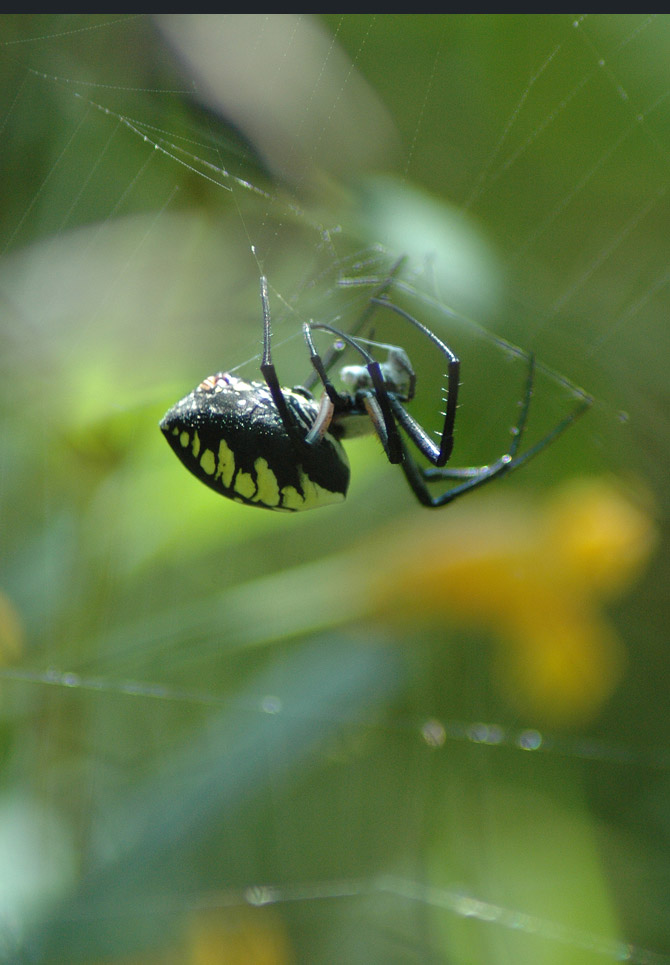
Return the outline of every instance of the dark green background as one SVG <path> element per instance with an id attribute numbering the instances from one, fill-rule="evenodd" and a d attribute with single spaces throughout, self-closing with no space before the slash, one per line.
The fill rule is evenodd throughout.
<path id="1" fill-rule="evenodd" d="M 335 16 L 321 20 L 385 107 L 399 140 L 378 171 L 321 171 L 308 190 L 278 182 L 245 135 L 189 95 L 195 84 L 145 17 L 4 16 L 0 20 L 0 306 L 0 585 L 20 623 L 21 652 L 2 667 L 0 738 L 7 895 L 0 917 L 6 961 L 237 961 L 222 937 L 220 957 L 196 959 L 186 925 L 208 906 L 226 937 L 247 921 L 246 888 L 274 884 L 278 897 L 250 926 L 284 935 L 288 952 L 238 961 L 327 963 L 576 963 L 612 960 L 618 939 L 670 957 L 667 651 L 668 305 L 669 21 L 667 17 L 469 16 Z M 612 474 L 654 508 L 662 540 L 643 579 L 610 605 L 608 616 L 629 653 L 625 678 L 613 698 L 589 724 L 550 731 L 545 754 L 454 739 L 432 752 L 419 737 L 423 721 L 492 721 L 513 733 L 546 723 L 522 717 L 499 695 L 489 635 L 436 619 L 401 629 L 373 612 L 348 622 L 363 577 L 353 560 L 384 572 L 389 532 L 426 520 L 398 472 L 387 464 L 374 441 L 352 444 L 353 483 L 345 505 L 294 518 L 229 505 L 186 475 L 156 430 L 162 412 L 210 372 L 253 360 L 261 344 L 256 253 L 270 280 L 281 377 L 291 385 L 307 371 L 296 318 L 353 319 L 367 296 L 335 285 L 384 234 L 385 212 L 403 203 L 407 236 L 370 265 L 382 274 L 397 254 L 417 255 L 433 221 L 453 219 L 458 243 L 464 212 L 492 260 L 464 253 L 465 297 L 453 333 L 422 294 L 410 303 L 463 357 L 463 405 L 458 429 L 459 463 L 485 462 L 502 452 L 523 382 L 524 366 L 482 335 L 479 326 L 536 353 L 546 366 L 595 395 L 593 411 L 548 453 L 502 485 L 531 507 L 568 476 Z M 536 439 L 565 413 L 570 389 L 545 374 L 538 379 L 531 429 Z M 441 365 L 417 342 L 410 353 L 424 388 L 416 409 L 433 428 Z M 137 122 L 173 154 L 183 145 L 187 168 L 90 102 Z M 205 160 L 269 193 L 269 200 L 193 161 Z M 467 916 L 463 895 L 510 910 L 494 921 L 483 906 Z M 521 918 L 537 901 L 560 934 Z M 542 847 L 542 875 L 521 859 Z M 390 324 L 384 339 L 404 341 L 403 326 Z M 15 639 L 10 616 L 4 617 L 4 639 Z M 343 228 L 326 241 L 318 226 Z"/>

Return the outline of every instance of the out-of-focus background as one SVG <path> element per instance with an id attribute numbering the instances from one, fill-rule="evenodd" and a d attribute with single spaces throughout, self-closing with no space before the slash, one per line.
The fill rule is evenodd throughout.
<path id="1" fill-rule="evenodd" d="M 471 16 L 3 16 L 0 20 L 0 500 L 0 951 L 1 961 L 312 965 L 670 962 L 670 806 L 667 489 L 670 450 L 668 308 L 670 145 L 669 19 L 665 17 Z M 532 351 L 539 365 L 524 446 L 531 447 L 574 409 L 581 389 L 594 397 L 592 409 L 526 467 L 443 509 L 423 509 L 373 437 L 349 444 L 353 478 L 346 503 L 294 516 L 239 506 L 205 488 L 173 457 L 156 426 L 164 411 L 210 373 L 227 369 L 257 379 L 261 336 L 259 274 L 268 275 L 277 368 L 284 385 L 297 385 L 310 373 L 301 322 L 313 318 L 347 330 L 403 256 L 387 295 L 447 341 L 463 362 L 453 465 L 484 465 L 508 450 Z M 445 360 L 400 317 L 381 309 L 373 319 L 375 340 L 405 347 L 419 376 L 413 412 L 432 433 L 441 427 Z"/>

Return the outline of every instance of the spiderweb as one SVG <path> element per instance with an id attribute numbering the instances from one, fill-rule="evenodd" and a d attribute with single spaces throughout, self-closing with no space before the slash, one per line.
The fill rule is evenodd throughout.
<path id="1" fill-rule="evenodd" d="M 2 203 L 2 543 L 0 585 L 3 780 L 0 798 L 0 950 L 7 962 L 484 963 L 670 962 L 666 615 L 663 545 L 648 569 L 667 479 L 668 87 L 666 17 L 205 17 L 3 16 L 0 42 Z M 436 514 L 426 514 L 372 440 L 351 443 L 352 485 L 345 505 L 289 518 L 229 504 L 188 477 L 159 437 L 157 419 L 205 376 L 226 368 L 257 379 L 261 332 L 259 275 L 269 278 L 275 360 L 283 384 L 299 384 L 310 371 L 300 325 L 311 318 L 348 330 L 403 256 L 388 297 L 436 331 L 460 356 L 464 370 L 454 463 L 481 465 L 506 451 L 531 352 L 539 359 L 527 444 L 534 443 L 570 412 L 583 389 L 596 400 L 589 414 L 519 474 Z M 365 337 L 407 349 L 419 379 L 414 411 L 431 432 L 440 429 L 444 362 L 394 314 L 380 310 Z"/>

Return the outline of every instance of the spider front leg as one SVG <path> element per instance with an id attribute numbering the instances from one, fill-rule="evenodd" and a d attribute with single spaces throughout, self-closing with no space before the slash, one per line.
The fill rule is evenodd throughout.
<path id="1" fill-rule="evenodd" d="M 426 326 L 408 313 L 385 298 L 372 298 L 375 304 L 388 308 L 410 323 L 432 342 L 447 359 L 447 392 L 445 402 L 444 421 L 439 448 L 420 425 L 404 408 L 399 399 L 391 395 L 390 401 L 394 417 L 407 433 L 420 451 L 437 467 L 444 467 L 449 459 L 453 448 L 454 438 L 454 429 L 458 400 L 460 372 L 460 361 L 453 351 Z"/>
<path id="2" fill-rule="evenodd" d="M 260 290 L 263 318 L 263 354 L 260 369 L 272 396 L 272 398 L 283 425 L 291 441 L 297 452 L 304 448 L 305 440 L 300 432 L 296 418 L 290 410 L 281 387 L 271 355 L 271 319 L 269 302 L 267 278 L 261 275 L 260 282 Z M 327 430 L 327 424 L 323 431 Z"/>
<path id="3" fill-rule="evenodd" d="M 360 333 L 371 319 L 376 310 L 376 306 L 385 296 L 406 260 L 405 256 L 402 256 L 392 265 L 385 279 L 381 282 L 374 295 L 368 300 L 364 309 L 348 332 L 349 336 L 353 338 Z M 337 348 L 331 347 L 325 354 L 322 366 L 324 372 L 329 372 L 340 352 Z M 323 382 L 323 376 L 315 369 L 302 383 L 307 390 L 312 390 L 319 379 Z M 341 279 L 340 284 L 345 284 Z"/>

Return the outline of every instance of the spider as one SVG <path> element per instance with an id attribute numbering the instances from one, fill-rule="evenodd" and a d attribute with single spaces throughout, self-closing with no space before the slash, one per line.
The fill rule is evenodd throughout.
<path id="1" fill-rule="evenodd" d="M 277 511 L 296 512 L 345 500 L 351 470 L 341 441 L 366 433 L 376 433 L 390 463 L 399 464 L 413 493 L 424 507 L 438 508 L 522 466 L 556 440 L 593 402 L 582 392 L 577 406 L 530 449 L 519 453 L 529 411 L 535 376 L 535 358 L 529 353 L 527 375 L 519 415 L 508 451 L 488 465 L 463 468 L 445 468 L 452 451 L 459 385 L 460 361 L 447 345 L 422 323 L 386 298 L 387 283 L 370 299 L 367 315 L 381 305 L 393 311 L 425 336 L 445 357 L 447 368 L 446 407 L 438 445 L 404 406 L 415 396 L 416 376 L 406 352 L 398 346 L 384 346 L 388 358 L 380 363 L 353 333 L 362 327 L 362 320 L 348 335 L 325 323 L 304 323 L 303 333 L 314 371 L 306 381 L 307 386 L 320 381 L 324 391 L 318 401 L 306 387 L 282 388 L 271 356 L 271 324 L 267 280 L 263 275 L 260 288 L 263 318 L 263 353 L 260 368 L 264 381 L 246 381 L 232 374 L 221 372 L 210 376 L 167 412 L 159 426 L 182 463 L 207 486 L 239 503 Z M 328 374 L 338 352 L 332 350 L 324 361 L 315 348 L 312 331 L 326 331 L 359 355 L 362 364 L 342 367 L 340 376 L 348 391 L 338 392 Z M 439 495 L 432 496 L 428 484 L 450 479 L 455 483 Z M 411 454 L 410 443 L 430 461 L 431 467 L 422 467 Z"/>

